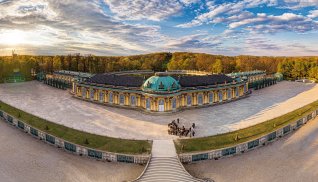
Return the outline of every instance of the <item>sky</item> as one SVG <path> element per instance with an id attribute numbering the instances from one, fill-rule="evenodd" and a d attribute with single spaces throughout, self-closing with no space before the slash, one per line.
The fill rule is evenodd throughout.
<path id="1" fill-rule="evenodd" d="M 318 56 L 318 0 L 239 0 L 235 1 L 215 0 L 62 0 L 0 0 L 0 55 L 10 55 L 13 49 L 19 54 L 46 55 L 62 55 L 76 53 L 110 56 L 143 54 L 155 52 L 177 52 L 181 51 L 228 55 L 303 56 Z"/>

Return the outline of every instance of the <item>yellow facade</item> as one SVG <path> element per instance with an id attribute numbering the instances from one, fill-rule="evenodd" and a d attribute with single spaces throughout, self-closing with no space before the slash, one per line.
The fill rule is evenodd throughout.
<path id="1" fill-rule="evenodd" d="M 245 96 L 248 89 L 247 84 L 233 85 L 228 86 L 224 87 L 215 88 L 211 90 L 195 90 L 183 91 L 175 94 L 163 95 L 147 94 L 140 91 L 134 91 L 117 90 L 105 88 L 94 88 L 87 85 L 82 85 L 75 82 L 72 91 L 75 96 L 82 99 L 105 104 L 110 105 L 120 106 L 128 108 L 135 108 L 140 109 L 145 111 L 158 112 L 172 112 L 184 109 L 184 108 L 199 107 L 212 105 L 228 101 L 237 99 L 241 97 Z M 237 94 L 236 89 L 238 89 L 238 97 Z M 246 90 L 244 92 L 244 85 Z M 212 98 L 210 99 L 210 93 Z"/>

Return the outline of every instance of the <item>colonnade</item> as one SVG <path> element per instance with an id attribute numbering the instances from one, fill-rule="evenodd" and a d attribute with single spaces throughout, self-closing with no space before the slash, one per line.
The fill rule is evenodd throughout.
<path id="1" fill-rule="evenodd" d="M 247 84 L 235 85 L 225 88 L 215 88 L 212 90 L 196 90 L 182 91 L 178 93 L 173 94 L 161 95 L 151 94 L 140 91 L 130 90 L 119 90 L 103 88 L 97 88 L 87 85 L 76 84 L 74 81 L 72 91 L 75 96 L 82 99 L 100 103 L 118 106 L 133 108 L 140 108 L 146 111 L 159 112 L 168 112 L 175 111 L 179 110 L 183 108 L 187 108 L 205 106 L 232 100 L 232 99 L 236 99 L 245 95 L 248 89 Z"/>

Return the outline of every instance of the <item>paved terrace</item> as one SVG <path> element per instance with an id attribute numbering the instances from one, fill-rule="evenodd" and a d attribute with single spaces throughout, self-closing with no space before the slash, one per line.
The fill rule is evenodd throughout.
<path id="1" fill-rule="evenodd" d="M 167 134 L 167 124 L 178 117 L 187 128 L 194 122 L 196 125 L 196 136 L 206 136 L 234 130 L 252 125 L 282 115 L 305 105 L 313 101 L 318 99 L 318 85 L 290 82 L 285 81 L 264 89 L 256 91 L 249 97 L 238 101 L 212 107 L 198 109 L 188 110 L 171 115 L 161 116 L 155 116 L 143 113 L 139 111 L 129 110 L 98 105 L 93 103 L 85 102 L 74 98 L 66 91 L 56 89 L 40 83 L 36 81 L 22 83 L 6 84 L 0 84 L 0 100 L 25 111 L 60 124 L 77 129 L 97 134 L 123 138 L 146 139 L 171 139 L 175 137 Z"/>

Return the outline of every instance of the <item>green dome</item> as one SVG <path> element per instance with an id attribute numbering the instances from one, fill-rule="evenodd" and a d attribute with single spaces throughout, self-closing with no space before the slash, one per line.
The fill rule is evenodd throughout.
<path id="1" fill-rule="evenodd" d="M 173 77 L 169 76 L 152 76 L 145 81 L 142 86 L 142 90 L 148 92 L 174 92 L 180 90 L 180 86 L 179 84 Z"/>

